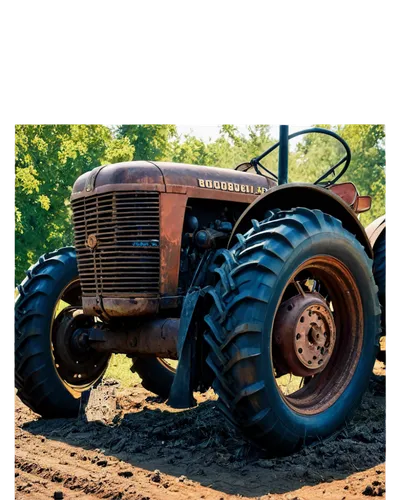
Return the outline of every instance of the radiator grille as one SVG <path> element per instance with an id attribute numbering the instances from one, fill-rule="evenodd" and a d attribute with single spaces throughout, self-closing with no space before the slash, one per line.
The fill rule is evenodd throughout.
<path id="1" fill-rule="evenodd" d="M 126 191 L 102 194 L 78 199 L 72 202 L 75 244 L 83 296 L 124 297 L 139 296 L 143 297 L 156 296 L 159 290 L 159 194 L 155 192 L 131 192 Z"/>

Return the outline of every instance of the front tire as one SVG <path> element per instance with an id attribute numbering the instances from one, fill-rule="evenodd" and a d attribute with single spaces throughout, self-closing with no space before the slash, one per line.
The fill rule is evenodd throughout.
<path id="1" fill-rule="evenodd" d="M 221 279 L 210 293 L 214 300 L 214 304 L 205 320 L 210 329 L 204 336 L 210 347 L 207 363 L 215 374 L 213 388 L 218 393 L 222 411 L 248 438 L 274 455 L 285 455 L 314 440 L 328 436 L 348 419 L 358 404 L 367 386 L 375 359 L 378 345 L 380 311 L 376 287 L 372 273 L 372 263 L 355 237 L 343 228 L 340 221 L 320 211 L 298 208 L 287 211 L 274 211 L 267 220 L 260 223 L 253 221 L 253 228 L 243 236 L 238 236 L 239 243 L 232 248 L 230 255 L 217 271 Z M 312 321 L 307 341 L 300 330 L 302 315 L 289 343 L 285 341 L 285 357 L 280 350 L 280 335 L 286 331 L 281 325 L 275 325 L 278 311 L 280 324 L 295 311 L 290 312 L 299 301 L 296 286 L 306 301 L 315 296 L 315 307 L 311 305 L 307 310 Z M 310 336 L 328 329 L 331 319 L 330 350 L 329 356 L 320 356 L 321 350 L 315 352 L 316 356 L 307 358 L 300 349 L 292 348 L 297 352 L 286 352 L 299 341 L 303 347 L 318 346 Z M 289 376 L 288 366 L 303 377 L 303 385 L 287 394 L 277 382 L 279 375 Z"/>
<path id="2" fill-rule="evenodd" d="M 67 337 L 71 332 L 71 328 L 90 324 L 94 319 L 83 315 L 81 308 L 82 301 L 75 249 L 71 247 L 66 247 L 41 257 L 38 262 L 29 269 L 26 279 L 18 286 L 19 294 L 15 303 L 15 384 L 18 396 L 28 407 L 45 418 L 74 417 L 78 415 L 81 393 L 91 387 L 103 375 L 108 363 L 109 355 L 89 351 L 73 354 Z"/>

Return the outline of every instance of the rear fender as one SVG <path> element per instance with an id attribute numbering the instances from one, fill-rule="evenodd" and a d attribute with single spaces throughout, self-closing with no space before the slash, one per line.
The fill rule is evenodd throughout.
<path id="1" fill-rule="evenodd" d="M 304 184 L 294 183 L 277 186 L 270 189 L 249 205 L 238 220 L 233 230 L 228 244 L 228 248 L 234 245 L 235 241 L 234 236 L 239 233 L 243 233 L 247 231 L 252 227 L 251 222 L 252 219 L 263 220 L 267 211 L 278 208 L 284 210 L 298 207 L 302 207 L 312 209 L 318 209 L 342 221 L 343 227 L 355 236 L 364 247 L 367 254 L 371 259 L 373 255 L 372 248 L 364 228 L 359 221 L 355 213 L 345 201 L 330 190 L 310 184 Z"/>
<path id="2" fill-rule="evenodd" d="M 367 236 L 372 247 L 373 249 L 375 245 L 375 244 L 380 236 L 386 228 L 386 214 L 378 218 L 377 218 L 377 219 L 367 226 L 366 231 Z"/>

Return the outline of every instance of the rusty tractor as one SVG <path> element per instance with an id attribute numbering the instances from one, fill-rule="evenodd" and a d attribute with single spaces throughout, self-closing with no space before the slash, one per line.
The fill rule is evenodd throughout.
<path id="1" fill-rule="evenodd" d="M 112 353 L 124 353 L 132 358 L 132 369 L 140 375 L 144 387 L 165 399 L 171 407 L 188 408 L 197 404 L 192 393 L 214 388 L 223 414 L 249 439 L 276 455 L 288 454 L 313 441 L 328 436 L 345 422 L 356 408 L 367 386 L 379 348 L 381 303 L 384 307 L 384 224 L 381 220 L 369 229 L 371 243 L 357 216 L 370 208 L 371 198 L 359 195 L 353 183 L 337 183 L 350 165 L 351 153 L 346 141 L 330 130 L 315 128 L 289 135 L 287 126 L 281 126 L 279 143 L 248 163 L 241 164 L 234 170 L 154 161 L 135 161 L 101 166 L 78 177 L 71 195 L 75 245 L 43 255 L 21 283 L 15 309 L 15 380 L 20 400 L 45 418 L 77 416 L 81 397 L 102 378 Z M 331 135 L 343 145 L 346 155 L 312 184 L 288 183 L 288 140 L 305 132 Z M 278 176 L 266 169 L 261 160 L 279 146 Z"/>

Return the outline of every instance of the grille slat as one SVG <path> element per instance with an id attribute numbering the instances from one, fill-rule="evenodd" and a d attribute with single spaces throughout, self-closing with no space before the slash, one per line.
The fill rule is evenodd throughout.
<path id="1" fill-rule="evenodd" d="M 125 191 L 101 194 L 72 201 L 73 218 L 78 265 L 83 295 L 88 296 L 117 297 L 136 297 L 139 293 L 141 297 L 157 297 L 159 290 L 159 261 L 160 257 L 159 238 L 159 194 L 155 192 L 129 192 Z M 98 244 L 93 251 L 87 245 L 89 235 L 95 235 Z"/>

